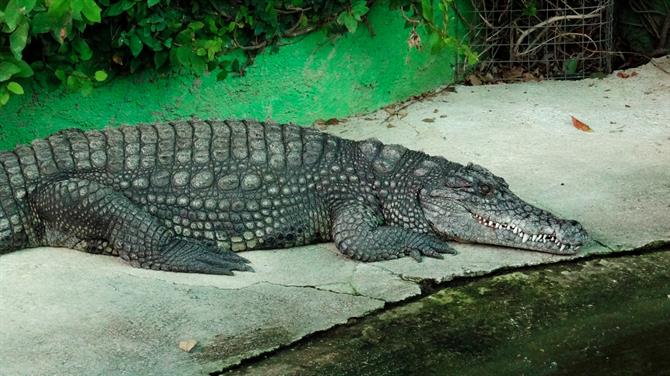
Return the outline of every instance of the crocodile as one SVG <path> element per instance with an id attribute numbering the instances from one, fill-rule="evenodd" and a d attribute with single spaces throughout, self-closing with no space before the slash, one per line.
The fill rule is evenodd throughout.
<path id="1" fill-rule="evenodd" d="M 0 253 L 31 247 L 53 246 L 118 256 L 132 266 L 157 270 L 232 275 L 234 271 L 254 271 L 239 251 L 282 248 L 333 241 L 342 254 L 359 261 L 377 261 L 409 256 L 420 261 L 423 256 L 439 258 L 456 252 L 446 241 L 483 243 L 565 255 L 576 253 L 589 237 L 578 221 L 562 219 L 517 197 L 504 180 L 477 164 L 464 165 L 397 145 L 386 145 L 377 140 L 352 141 L 298 125 L 246 120 L 189 120 L 94 130 L 68 129 L 0 153 Z"/>

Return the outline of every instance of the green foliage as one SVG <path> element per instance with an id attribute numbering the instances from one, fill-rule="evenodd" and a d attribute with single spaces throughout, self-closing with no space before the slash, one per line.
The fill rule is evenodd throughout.
<path id="1" fill-rule="evenodd" d="M 218 79 L 224 79 L 230 74 L 243 74 L 244 69 L 258 52 L 284 38 L 300 35 L 324 26 L 332 32 L 355 32 L 369 10 L 371 0 L 240 0 L 235 2 L 208 0 L 0 0 L 0 105 L 6 104 L 11 95 L 23 95 L 23 87 L 16 81 L 28 78 L 45 85 L 56 84 L 71 92 L 80 92 L 85 95 L 117 75 L 131 74 L 142 69 L 153 69 L 164 72 L 172 70 L 188 70 L 198 74 L 216 70 Z M 429 0 L 403 2 L 418 15 L 422 15 L 430 30 L 438 34 L 437 44 L 447 45 L 456 43 L 446 35 L 446 14 L 442 25 L 433 24 L 433 3 Z M 441 11 L 445 9 L 450 0 L 441 0 L 437 4 Z"/>
<path id="2" fill-rule="evenodd" d="M 478 55 L 466 44 L 450 32 L 450 10 L 455 8 L 454 0 L 392 0 L 391 5 L 398 8 L 402 11 L 406 21 L 406 26 L 415 29 L 419 25 L 424 25 L 429 34 L 429 39 L 428 43 L 431 53 L 436 53 L 447 47 L 455 48 L 457 52 L 465 57 L 469 65 L 475 64 L 478 60 Z"/>

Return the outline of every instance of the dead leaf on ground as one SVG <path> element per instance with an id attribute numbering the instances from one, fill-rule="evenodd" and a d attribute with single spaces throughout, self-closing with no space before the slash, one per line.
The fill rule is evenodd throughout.
<path id="1" fill-rule="evenodd" d="M 466 80 L 468 82 L 473 86 L 478 86 L 482 84 L 482 80 L 474 74 L 472 74 L 468 76 Z"/>
<path id="2" fill-rule="evenodd" d="M 191 352 L 192 349 L 197 345 L 198 341 L 196 340 L 190 339 L 192 340 L 188 340 L 180 341 L 179 343 L 179 347 L 182 351 L 187 352 Z"/>
<path id="3" fill-rule="evenodd" d="M 322 130 L 326 129 L 328 126 L 340 124 L 346 122 L 346 120 L 340 120 L 335 118 L 331 118 L 326 120 L 322 119 L 318 119 L 314 122 L 314 126 Z"/>
<path id="4" fill-rule="evenodd" d="M 630 72 L 632 73 L 628 73 L 624 71 L 620 71 L 615 75 L 620 78 L 626 79 L 630 77 L 634 77 L 638 75 L 639 74 L 635 71 Z"/>
<path id="5" fill-rule="evenodd" d="M 389 124 L 385 127 L 390 128 L 395 128 L 395 126 L 391 124 Z"/>
<path id="6" fill-rule="evenodd" d="M 592 129 L 586 124 L 573 116 L 571 116 L 573 126 L 578 129 L 584 132 L 592 132 Z"/>
<path id="7" fill-rule="evenodd" d="M 424 122 L 428 123 L 432 123 L 436 120 L 433 118 L 425 118 L 421 120 Z"/>
<path id="8" fill-rule="evenodd" d="M 336 125 L 342 123 L 340 122 L 343 122 L 336 118 L 330 118 L 323 123 L 326 125 Z"/>

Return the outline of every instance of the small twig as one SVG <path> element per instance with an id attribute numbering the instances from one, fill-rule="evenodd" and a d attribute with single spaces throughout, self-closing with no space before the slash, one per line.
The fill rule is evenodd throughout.
<path id="1" fill-rule="evenodd" d="M 295 7 L 286 7 L 286 9 L 283 9 L 275 8 L 275 11 L 280 14 L 288 14 L 301 13 L 305 13 L 303 12 L 313 9 L 310 7 L 303 8 Z"/>
<path id="2" fill-rule="evenodd" d="M 401 15 L 403 19 L 404 19 L 409 23 L 416 25 L 420 23 L 420 20 L 414 19 L 409 18 L 405 13 L 403 8 L 401 6 L 400 11 Z"/>
<path id="3" fill-rule="evenodd" d="M 590 13 L 586 14 L 575 15 L 555 16 L 550 18 L 537 24 L 523 32 L 517 39 L 514 45 L 513 51 L 515 55 L 517 55 L 521 44 L 526 37 L 536 30 L 550 24 L 560 21 L 566 20 L 583 19 L 594 18 L 600 16 L 600 11 L 604 8 L 602 7 L 596 9 Z"/>
<path id="4" fill-rule="evenodd" d="M 237 35 L 233 34 L 233 42 L 235 46 L 241 49 L 246 51 L 255 50 L 261 49 L 267 46 L 268 41 L 266 40 L 258 44 L 247 46 L 242 45 L 237 41 L 236 36 Z"/>
<path id="5" fill-rule="evenodd" d="M 282 35 L 283 38 L 288 38 L 295 37 L 306 34 L 312 31 L 316 28 L 315 26 L 311 26 L 304 29 L 302 29 L 295 31 L 288 32 Z"/>
<path id="6" fill-rule="evenodd" d="M 529 47 L 529 48 L 517 54 L 517 56 L 522 56 L 533 52 L 544 45 L 552 41 L 564 36 L 573 36 L 582 37 L 589 40 L 593 45 L 597 46 L 597 43 L 589 35 L 582 33 L 567 32 L 565 33 L 561 33 L 554 36 L 546 40 L 541 44 L 533 47 Z M 585 49 L 587 47 L 582 47 Z"/>

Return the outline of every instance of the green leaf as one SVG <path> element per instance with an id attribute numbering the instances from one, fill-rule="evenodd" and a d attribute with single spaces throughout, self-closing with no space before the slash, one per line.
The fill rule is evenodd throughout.
<path id="1" fill-rule="evenodd" d="M 24 90 L 22 86 L 16 82 L 15 81 L 11 81 L 6 86 L 9 91 L 17 95 L 22 95 L 24 94 Z"/>
<path id="2" fill-rule="evenodd" d="M 87 20 L 93 23 L 97 23 L 101 22 L 101 8 L 96 4 L 94 0 L 83 0 L 82 14 L 86 17 Z"/>
<path id="3" fill-rule="evenodd" d="M 578 68 L 578 60 L 574 58 L 564 61 L 563 66 L 564 73 L 568 75 L 572 75 L 576 73 Z"/>
<path id="4" fill-rule="evenodd" d="M 33 70 L 29 64 L 22 60 L 14 60 L 13 63 L 19 68 L 19 72 L 15 73 L 14 76 L 16 77 L 27 78 L 33 76 L 34 73 Z"/>
<path id="5" fill-rule="evenodd" d="M 537 15 L 537 7 L 536 2 L 533 0 L 528 3 L 525 6 L 523 11 L 523 15 L 526 16 L 533 17 Z"/>
<path id="6" fill-rule="evenodd" d="M 70 14 L 73 20 L 78 21 L 83 21 L 83 19 L 81 14 L 83 7 L 83 0 L 69 0 L 69 8 L 70 8 L 68 13 Z"/>
<path id="7" fill-rule="evenodd" d="M 65 72 L 61 69 L 56 69 L 54 73 L 55 76 L 63 83 L 65 83 L 66 79 L 66 77 Z"/>
<path id="8" fill-rule="evenodd" d="M 353 33 L 357 30 L 358 22 L 350 13 L 345 11 L 345 12 L 340 13 L 340 14 L 337 19 L 337 23 L 341 25 L 344 25 L 350 33 Z"/>
<path id="9" fill-rule="evenodd" d="M 82 95 L 86 96 L 90 95 L 93 89 L 93 86 L 92 82 L 88 79 L 82 79 L 80 83 L 80 91 Z"/>
<path id="10" fill-rule="evenodd" d="M 79 54 L 80 58 L 84 61 L 88 61 L 93 56 L 93 52 L 85 40 L 79 37 L 77 37 L 72 41 L 72 45 L 75 51 Z"/>
<path id="11" fill-rule="evenodd" d="M 146 28 L 136 29 L 136 34 L 140 39 L 144 45 L 148 47 L 154 51 L 162 51 L 163 47 L 160 42 L 153 37 L 148 27 L 144 27 Z"/>
<path id="12" fill-rule="evenodd" d="M 204 23 L 200 21 L 194 21 L 196 22 L 192 22 L 189 24 L 189 28 L 192 30 L 199 30 L 203 28 L 204 27 Z"/>
<path id="13" fill-rule="evenodd" d="M 431 0 L 421 0 L 421 5 L 422 15 L 425 20 L 429 22 L 433 22 L 434 18 L 434 11 Z"/>
<path id="14" fill-rule="evenodd" d="M 139 37 L 135 34 L 132 34 L 129 41 L 129 45 L 131 52 L 134 57 L 137 57 L 141 52 L 143 48 L 143 44 Z"/>
<path id="15" fill-rule="evenodd" d="M 117 16 L 125 12 L 129 9 L 133 7 L 135 5 L 134 1 L 130 0 L 122 0 L 110 6 L 106 11 L 106 16 L 111 16 L 109 17 Z"/>
<path id="16" fill-rule="evenodd" d="M 352 8 L 351 12 L 353 16 L 356 20 L 360 21 L 362 16 L 364 16 L 369 10 L 369 9 L 365 0 L 359 0 L 352 4 Z"/>
<path id="17" fill-rule="evenodd" d="M 4 61 L 0 62 L 0 82 L 5 81 L 12 77 L 15 73 L 17 73 L 21 71 L 20 67 L 13 63 L 14 62 L 7 61 Z"/>
<path id="18" fill-rule="evenodd" d="M 108 74 L 103 70 L 99 70 L 94 73 L 94 77 L 96 81 L 100 82 L 104 81 L 108 78 Z"/>
<path id="19" fill-rule="evenodd" d="M 59 19 L 64 16 L 70 10 L 71 0 L 53 0 L 48 7 L 48 11 L 49 15 L 55 19 Z"/>
<path id="20" fill-rule="evenodd" d="M 10 36 L 10 49 L 17 60 L 21 60 L 22 56 L 22 52 L 26 45 L 27 41 L 28 32 L 29 26 L 27 21 L 24 18 L 21 23 L 17 26 L 13 33 Z"/>
<path id="21" fill-rule="evenodd" d="M 79 71 L 75 71 L 66 79 L 66 87 L 68 91 L 75 92 L 81 92 L 84 96 L 88 95 L 92 92 L 93 86 L 91 80 L 83 73 Z"/>
<path id="22" fill-rule="evenodd" d="M 148 7 L 151 7 L 159 3 L 161 1 L 159 0 L 148 0 L 147 3 Z"/>
<path id="23" fill-rule="evenodd" d="M 178 63 L 181 65 L 185 66 L 189 66 L 190 64 L 192 54 L 193 55 L 192 51 L 190 47 L 182 46 L 175 48 L 171 51 L 175 51 L 175 54 L 177 58 Z"/>
<path id="24" fill-rule="evenodd" d="M 21 0 L 9 0 L 4 10 L 4 21 L 8 28 L 8 32 L 13 32 L 20 20 L 24 14 L 21 9 L 23 5 Z"/>
<path id="25" fill-rule="evenodd" d="M 4 105 L 3 106 L 8 102 L 10 98 L 10 94 L 6 91 L 3 91 L 1 95 L 0 93 L 0 105 Z"/>
<path id="26" fill-rule="evenodd" d="M 56 22 L 53 17 L 52 17 L 46 12 L 36 13 L 32 18 L 31 23 L 32 34 L 36 34 L 45 33 L 50 31 L 52 27 Z"/>
<path id="27" fill-rule="evenodd" d="M 221 69 L 217 75 L 216 77 L 217 81 L 221 81 L 225 79 L 228 75 L 229 72 L 227 70 Z"/>
<path id="28" fill-rule="evenodd" d="M 154 67 L 157 69 L 164 65 L 169 55 L 167 51 L 160 51 L 155 53 L 153 57 L 154 63 Z"/>
<path id="29" fill-rule="evenodd" d="M 431 33 L 429 37 L 428 44 L 430 47 L 430 52 L 434 55 L 438 53 L 445 47 L 444 42 L 444 40 L 440 37 L 438 33 L 434 32 L 432 33 Z"/>

